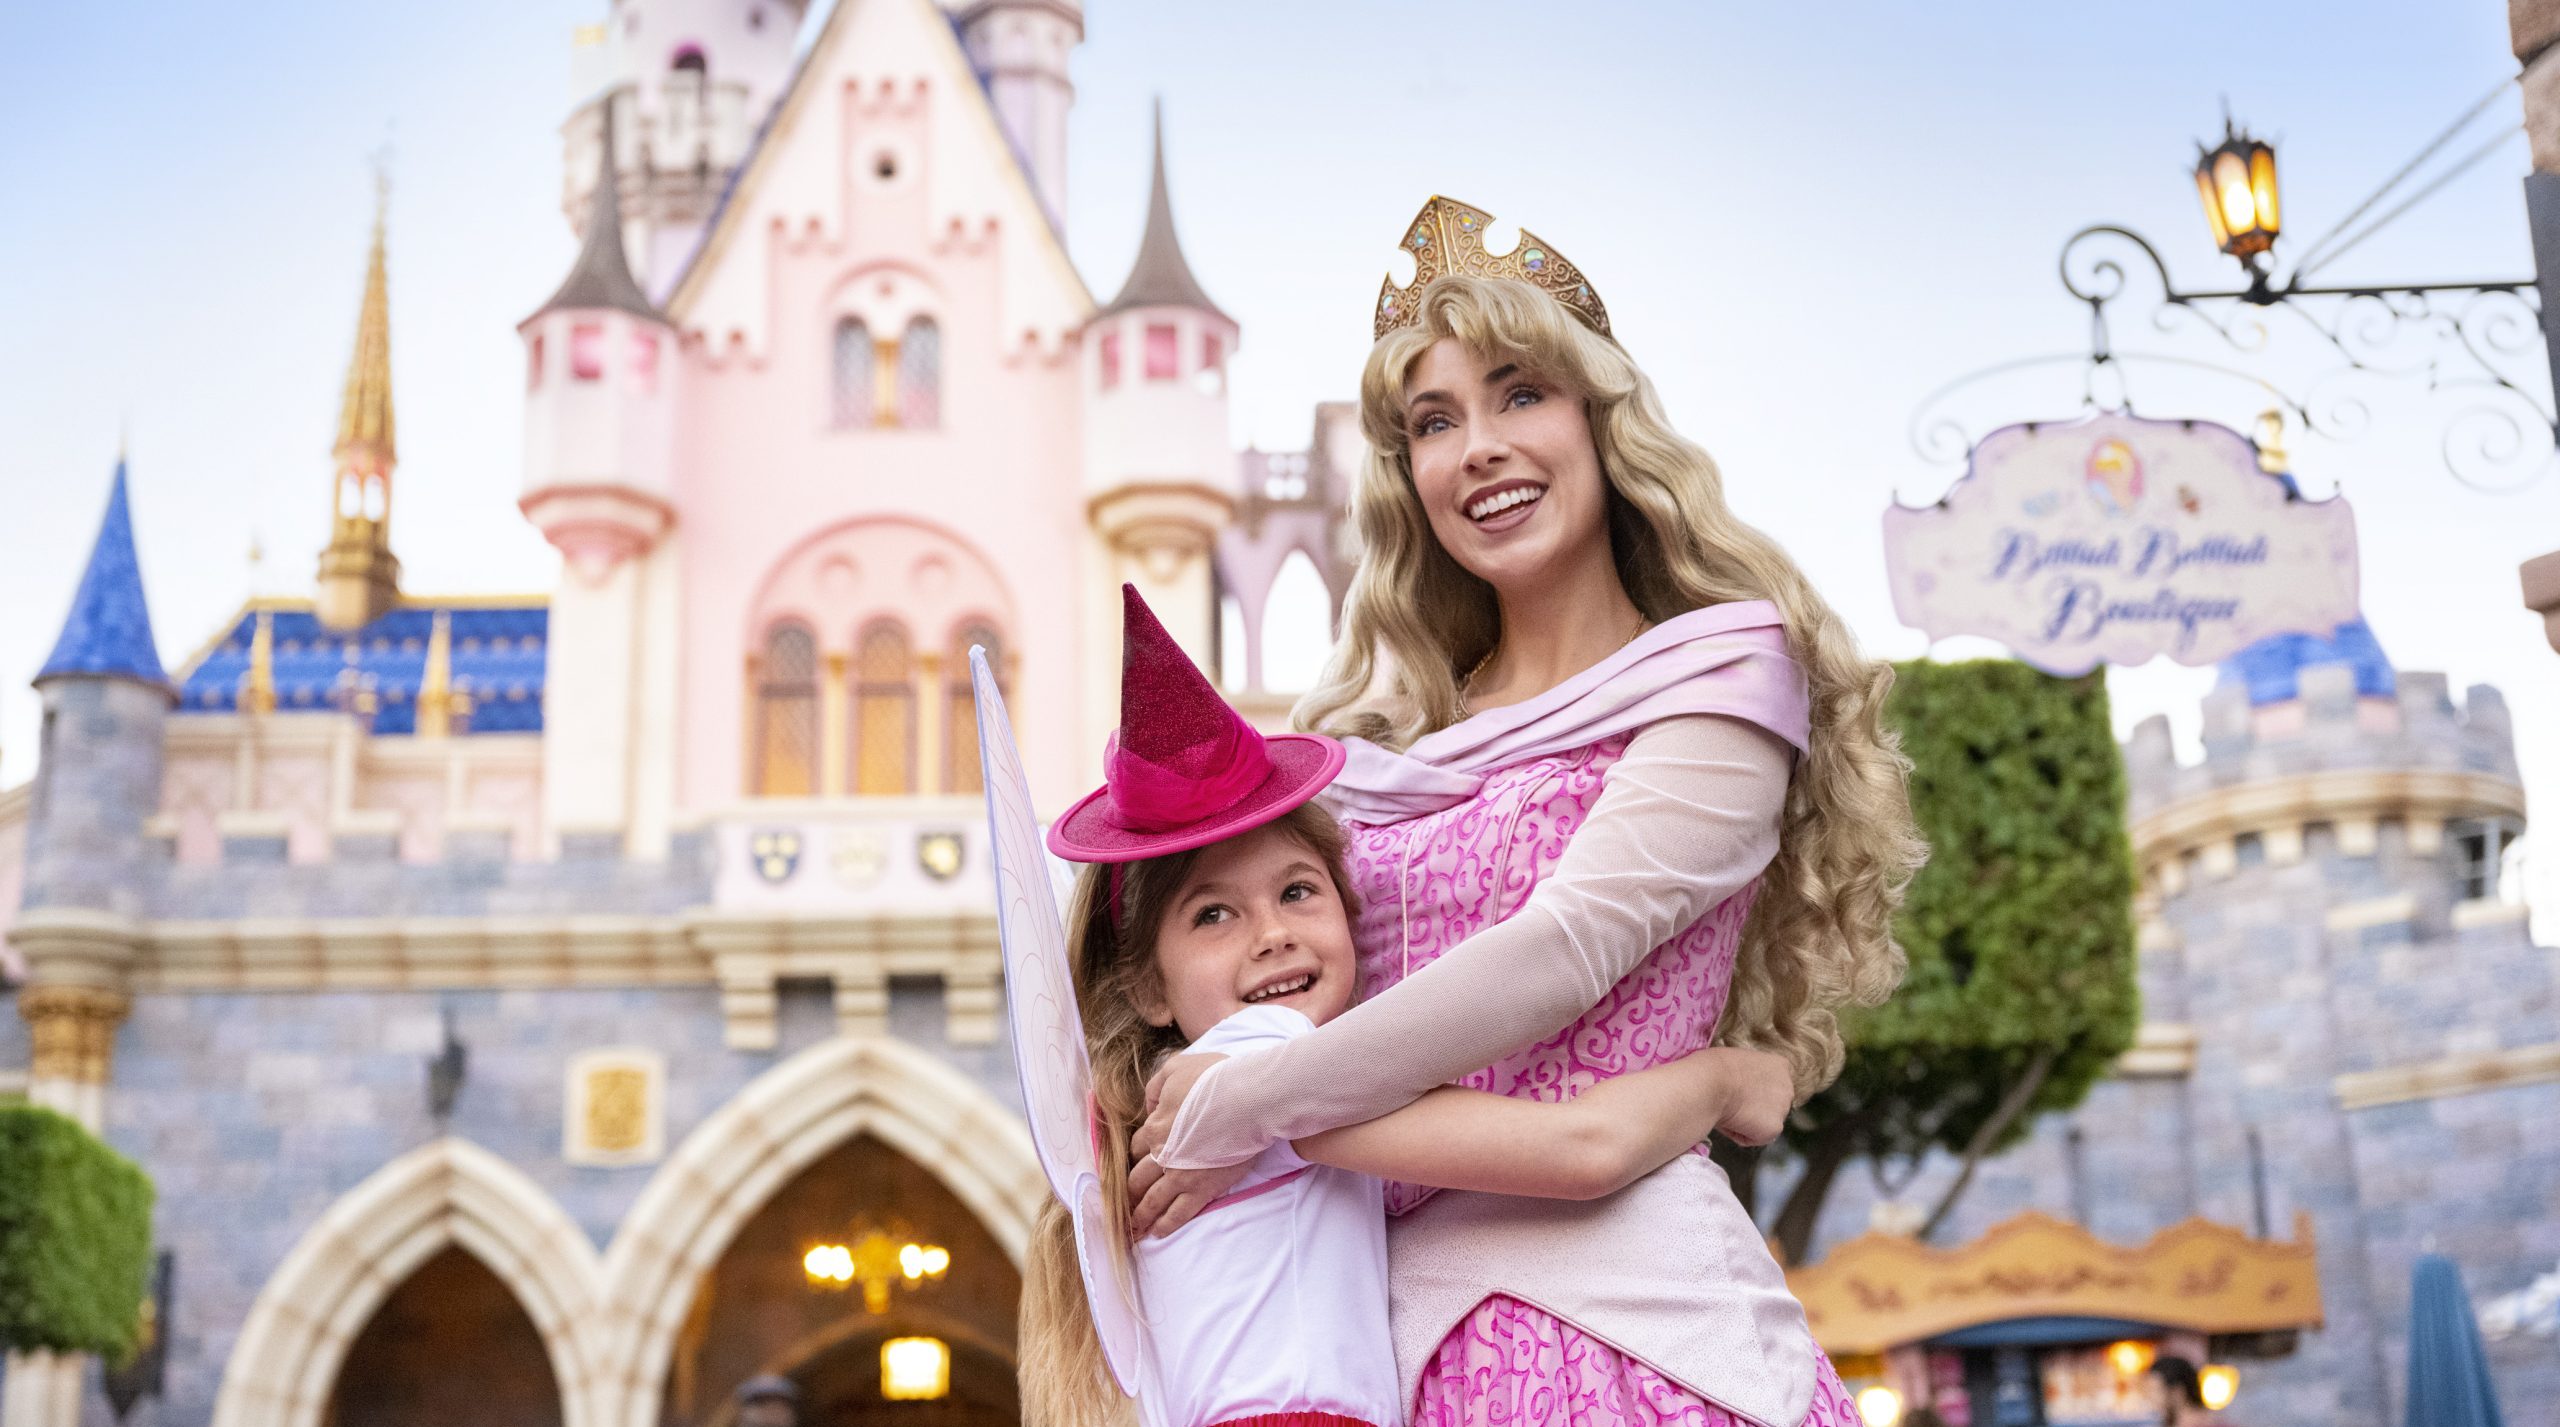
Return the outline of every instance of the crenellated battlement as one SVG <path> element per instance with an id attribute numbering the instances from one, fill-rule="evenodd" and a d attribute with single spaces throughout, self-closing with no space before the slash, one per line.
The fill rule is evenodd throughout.
<path id="1" fill-rule="evenodd" d="M 2398 673 L 2389 695 L 2359 691 L 2357 671 L 2344 663 L 2303 668 L 2293 698 L 2253 703 L 2247 684 L 2228 678 L 2204 700 L 2203 758 L 2183 765 L 2175 755 L 2166 717 L 2154 715 L 2137 727 L 2125 750 L 2133 843 L 2147 890 L 2175 897 L 2197 876 L 2225 877 L 2249 859 L 2280 866 L 2302 861 L 2308 838 L 2324 829 L 2342 856 L 2372 856 L 2387 834 L 2420 859 L 2440 855 L 2448 829 L 2496 824 L 2508 840 L 2522 828 L 2525 800 L 2514 756 L 2512 718 L 2498 689 L 2475 684 L 2457 706 L 2441 673 Z"/>

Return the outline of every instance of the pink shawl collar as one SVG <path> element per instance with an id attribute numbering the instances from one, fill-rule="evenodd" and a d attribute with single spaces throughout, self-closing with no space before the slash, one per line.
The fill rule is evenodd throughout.
<path id="1" fill-rule="evenodd" d="M 1480 714 L 1418 740 L 1403 754 L 1357 738 L 1343 740 L 1349 753 L 1344 770 L 1319 800 L 1345 820 L 1375 826 L 1440 811 L 1474 798 L 1490 772 L 1530 759 L 1567 752 L 1672 716 L 1708 714 L 1741 718 L 1780 736 L 1802 752 L 1808 737 L 1808 693 L 1802 672 L 1786 652 L 1783 624 L 1773 603 L 1741 600 L 1693 610 L 1656 625 L 1610 656 L 1537 697 Z"/>

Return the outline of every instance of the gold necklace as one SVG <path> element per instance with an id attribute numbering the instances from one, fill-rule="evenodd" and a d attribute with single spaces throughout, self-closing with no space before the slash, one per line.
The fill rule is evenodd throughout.
<path id="1" fill-rule="evenodd" d="M 1460 722 L 1472 717 L 1469 695 L 1476 678 L 1491 662 L 1501 648 L 1498 640 L 1496 645 L 1470 667 L 1460 681 L 1457 693 L 1457 706 Z M 1622 649 L 1652 626 L 1652 622 L 1639 610 L 1638 621 L 1629 634 L 1611 652 Z"/>

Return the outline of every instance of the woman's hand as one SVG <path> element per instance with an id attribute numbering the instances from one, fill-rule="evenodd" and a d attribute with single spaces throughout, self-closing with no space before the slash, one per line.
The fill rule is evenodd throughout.
<path id="1" fill-rule="evenodd" d="M 1148 1116 L 1133 1138 L 1131 1152 L 1142 1159 L 1152 1155 L 1164 1145 L 1183 1101 L 1203 1074 L 1228 1057 L 1205 1053 L 1176 1056 L 1162 1065 L 1150 1079 L 1146 1091 Z"/>
<path id="2" fill-rule="evenodd" d="M 1151 1155 L 1140 1160 L 1132 1169 L 1127 1186 L 1132 1203 L 1130 1225 L 1132 1239 L 1173 1234 L 1228 1192 L 1250 1167 L 1251 1161 L 1221 1168 L 1167 1171 Z"/>
<path id="3" fill-rule="evenodd" d="M 1729 1078 L 1725 1112 L 1715 1125 L 1716 1132 L 1743 1146 L 1763 1146 L 1779 1136 L 1795 1103 L 1792 1063 L 1784 1056 L 1771 1052 L 1728 1046 L 1704 1053 L 1725 1058 L 1722 1074 Z"/>

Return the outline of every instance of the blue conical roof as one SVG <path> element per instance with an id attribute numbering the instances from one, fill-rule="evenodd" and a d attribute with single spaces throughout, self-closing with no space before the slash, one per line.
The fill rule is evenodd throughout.
<path id="1" fill-rule="evenodd" d="M 34 682 L 72 676 L 121 677 L 167 687 L 168 681 L 156 648 L 133 540 L 127 497 L 125 462 L 119 459 L 99 532 L 56 645 Z"/>

